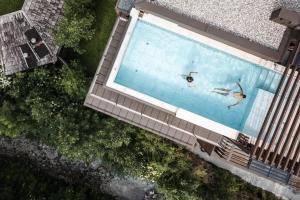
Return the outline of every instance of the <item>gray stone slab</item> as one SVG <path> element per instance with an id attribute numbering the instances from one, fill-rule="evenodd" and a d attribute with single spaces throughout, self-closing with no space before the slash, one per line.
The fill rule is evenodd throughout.
<path id="1" fill-rule="evenodd" d="M 187 121 L 183 120 L 180 120 L 178 127 L 183 130 L 185 130 L 185 129 L 187 125 Z"/>
<path id="2" fill-rule="evenodd" d="M 190 137 L 191 136 L 187 134 L 183 134 L 182 138 L 181 139 L 182 141 L 187 143 L 189 141 Z"/>
<path id="3" fill-rule="evenodd" d="M 134 116 L 132 120 L 134 120 L 132 121 L 138 124 L 140 124 L 141 118 L 142 118 L 141 115 L 137 114 L 134 114 Z"/>
<path id="4" fill-rule="evenodd" d="M 162 126 L 160 132 L 166 135 L 167 135 L 169 128 L 169 126 L 164 124 L 162 124 Z"/>
<path id="5" fill-rule="evenodd" d="M 156 131 L 160 132 L 161 128 L 162 128 L 162 124 L 158 122 L 156 122 L 154 128 L 152 128 Z"/>
<path id="6" fill-rule="evenodd" d="M 176 132 L 176 129 L 172 128 L 173 127 L 170 127 L 167 134 L 168 135 L 172 137 L 174 137 Z"/>
<path id="7" fill-rule="evenodd" d="M 156 122 L 154 120 L 150 119 L 149 120 L 147 124 L 147 127 L 151 129 L 152 130 L 153 130 Z"/>
<path id="8" fill-rule="evenodd" d="M 182 137 L 184 133 L 180 132 L 182 131 L 177 130 L 174 136 L 176 139 L 181 140 Z"/>
<path id="9" fill-rule="evenodd" d="M 149 119 L 143 116 L 142 117 L 140 123 L 142 126 L 146 126 L 148 123 Z"/>
<path id="10" fill-rule="evenodd" d="M 119 116 L 125 118 L 127 115 L 128 111 L 124 109 L 121 109 L 120 114 Z"/>
<path id="11" fill-rule="evenodd" d="M 209 134 L 210 134 L 209 130 L 208 130 L 204 128 L 199 126 L 195 126 L 194 133 L 194 134 L 204 138 L 208 138 Z"/>
<path id="12" fill-rule="evenodd" d="M 128 111 L 126 118 L 131 121 L 133 120 L 134 114 L 135 113 L 129 112 Z"/>
<path id="13" fill-rule="evenodd" d="M 121 109 L 119 107 L 115 106 L 114 107 L 112 113 L 117 116 L 120 114 Z"/>

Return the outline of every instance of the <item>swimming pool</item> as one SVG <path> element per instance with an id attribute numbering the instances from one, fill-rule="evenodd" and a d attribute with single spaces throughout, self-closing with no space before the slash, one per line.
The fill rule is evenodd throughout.
<path id="1" fill-rule="evenodd" d="M 270 70 L 214 48 L 205 44 L 193 40 L 144 21 L 138 20 L 135 25 L 113 83 L 115 83 L 173 106 L 179 108 L 183 109 L 236 130 L 242 131 L 244 123 L 250 111 L 258 89 L 262 89 L 271 92 L 275 91 L 279 82 L 281 75 L 272 70 Z M 228 110 L 227 106 L 236 103 L 235 98 L 228 96 L 224 96 L 211 92 L 215 88 L 226 88 L 235 91 L 239 91 L 236 81 L 239 81 L 247 97 L 243 102 L 236 106 Z M 194 80 L 190 88 L 183 76 L 190 72 L 197 72 L 197 74 L 193 74 Z"/>

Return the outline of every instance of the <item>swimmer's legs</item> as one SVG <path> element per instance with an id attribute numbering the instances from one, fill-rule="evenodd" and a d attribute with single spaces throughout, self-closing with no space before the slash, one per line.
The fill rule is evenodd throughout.
<path id="1" fill-rule="evenodd" d="M 224 92 L 226 91 L 221 92 L 219 91 L 211 91 L 213 92 L 224 96 L 228 96 L 229 94 L 229 92 Z"/>
<path id="2" fill-rule="evenodd" d="M 214 88 L 214 90 L 217 90 L 223 92 L 229 93 L 231 90 L 230 89 L 222 88 Z"/>

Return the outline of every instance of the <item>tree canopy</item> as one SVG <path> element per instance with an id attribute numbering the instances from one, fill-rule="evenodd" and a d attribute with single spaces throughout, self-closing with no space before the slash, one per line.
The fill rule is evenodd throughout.
<path id="1" fill-rule="evenodd" d="M 63 16 L 58 23 L 58 27 L 55 32 L 55 36 L 56 42 L 59 46 L 62 46 L 68 48 L 73 48 L 75 52 L 82 54 L 85 51 L 80 47 L 80 43 L 86 41 L 91 40 L 94 34 L 94 30 L 91 28 L 94 22 L 95 17 L 92 9 L 93 5 L 93 0 L 65 0 Z"/>

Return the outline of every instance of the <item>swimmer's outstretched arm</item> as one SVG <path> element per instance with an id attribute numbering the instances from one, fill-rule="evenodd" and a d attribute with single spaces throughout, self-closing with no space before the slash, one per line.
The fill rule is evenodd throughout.
<path id="1" fill-rule="evenodd" d="M 236 82 L 236 83 L 240 89 L 240 91 L 243 95 L 244 94 L 243 90 L 239 82 Z"/>
<path id="2" fill-rule="evenodd" d="M 189 75 L 190 76 L 194 73 L 195 74 L 199 73 L 197 72 L 190 72 Z"/>

